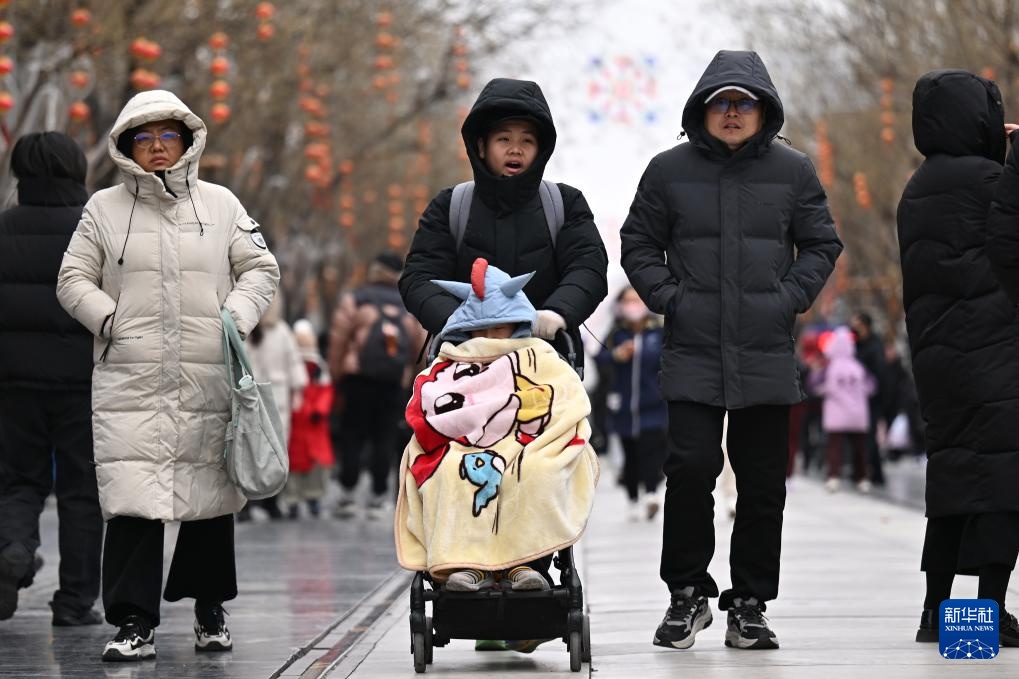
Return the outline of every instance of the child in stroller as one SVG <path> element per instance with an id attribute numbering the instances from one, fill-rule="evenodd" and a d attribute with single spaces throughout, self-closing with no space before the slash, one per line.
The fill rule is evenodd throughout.
<path id="1" fill-rule="evenodd" d="M 589 400 L 578 376 L 547 342 L 530 336 L 535 310 L 522 291 L 531 275 L 511 277 L 479 258 L 473 265 L 470 283 L 435 281 L 441 287 L 464 301 L 449 319 L 435 344 L 441 346 L 430 366 L 416 377 L 406 419 L 415 433 L 403 456 L 395 529 L 398 561 L 406 569 L 425 572 L 434 589 L 455 594 L 484 592 L 538 594 L 550 588 L 545 570 L 553 555 L 575 543 L 583 533 L 592 506 L 598 475 L 598 460 L 589 443 Z M 475 638 L 524 638 L 490 628 Z"/>

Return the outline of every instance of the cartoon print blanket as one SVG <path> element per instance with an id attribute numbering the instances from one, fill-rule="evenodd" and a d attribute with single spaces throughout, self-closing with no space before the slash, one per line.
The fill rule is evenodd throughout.
<path id="1" fill-rule="evenodd" d="M 403 568 L 427 571 L 439 579 L 463 567 L 497 571 L 530 561 L 575 543 L 583 533 L 592 507 L 599 469 L 596 455 L 589 443 L 589 399 L 578 376 L 547 342 L 532 338 L 499 340 L 476 338 L 456 346 L 444 343 L 437 359 L 416 378 L 406 418 L 415 434 L 403 453 L 401 483 L 394 528 L 398 559 Z"/>

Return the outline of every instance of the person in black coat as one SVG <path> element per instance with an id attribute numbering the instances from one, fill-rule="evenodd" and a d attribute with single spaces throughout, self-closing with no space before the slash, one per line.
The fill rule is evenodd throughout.
<path id="1" fill-rule="evenodd" d="M 1005 608 L 1005 592 L 1019 552 L 1019 430 L 1015 425 L 1019 404 L 1019 313 L 992 273 L 987 234 L 989 209 L 1005 151 L 1001 94 L 994 83 L 962 70 L 940 70 L 921 76 L 913 92 L 913 131 L 915 146 L 926 157 L 906 186 L 898 208 L 897 219 L 903 282 L 903 301 L 914 374 L 926 430 L 927 473 L 926 500 L 927 526 L 922 561 L 927 587 L 917 641 L 938 641 L 938 612 L 941 601 L 950 598 L 954 574 L 979 574 L 979 596 L 999 602 L 1001 644 L 1019 646 L 1019 626 Z"/>
<path id="2" fill-rule="evenodd" d="M 0 619 L 11 618 L 17 606 L 18 589 L 30 583 L 35 572 L 34 555 L 40 544 L 39 519 L 47 496 L 55 485 L 59 523 L 59 586 L 51 603 L 54 625 L 99 624 L 103 619 L 92 607 L 99 593 L 102 522 L 93 463 L 91 405 L 92 336 L 60 307 L 55 290 L 60 262 L 88 198 L 84 185 L 87 165 L 85 156 L 73 139 L 59 132 L 25 134 L 12 150 L 11 169 L 18 182 L 18 205 L 0 213 Z"/>
<path id="3" fill-rule="evenodd" d="M 777 597 L 789 430 L 789 405 L 802 400 L 792 333 L 796 315 L 807 310 L 831 273 L 842 248 L 812 163 L 804 154 L 775 141 L 784 121 L 783 105 L 762 61 L 755 52 L 721 51 L 710 63 L 686 104 L 682 120 L 689 141 L 653 157 L 641 179 L 628 216 L 621 229 L 622 263 L 631 283 L 652 311 L 665 315 L 666 336 L 661 368 L 662 395 L 669 403 L 670 452 L 665 467 L 667 483 L 661 576 L 671 591 L 671 606 L 655 637 L 655 644 L 685 649 L 712 619 L 706 598 L 720 595 L 707 569 L 714 550 L 712 489 L 722 468 L 721 442 L 723 417 L 729 412 L 728 451 L 737 482 L 738 500 L 731 547 L 732 588 L 721 595 L 720 608 L 729 611 L 726 644 L 740 648 L 775 648 L 778 642 L 762 616 L 767 601 Z"/>
<path id="4" fill-rule="evenodd" d="M 607 254 L 585 198 L 578 189 L 559 183 L 566 218 L 554 244 L 538 192 L 544 170 L 555 148 L 556 132 L 551 113 L 539 86 L 533 82 L 499 78 L 486 84 L 462 126 L 462 137 L 473 171 L 475 187 L 466 228 L 459 250 L 449 224 L 452 188 L 445 189 L 435 196 L 422 215 L 409 252 L 399 286 L 406 308 L 434 336 L 462 301 L 430 282 L 434 280 L 468 281 L 473 262 L 480 257 L 512 276 L 536 272 L 523 291 L 539 312 L 535 335 L 551 340 L 557 329 L 566 329 L 573 337 L 575 346 L 580 348 L 579 328 L 607 294 Z M 536 131 L 537 150 L 530 165 L 517 173 L 495 172 L 482 154 L 494 125 L 509 120 L 527 121 Z"/>

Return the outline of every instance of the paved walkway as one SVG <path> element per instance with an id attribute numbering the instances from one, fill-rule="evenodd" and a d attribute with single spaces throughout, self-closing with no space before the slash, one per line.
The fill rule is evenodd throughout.
<path id="1" fill-rule="evenodd" d="M 924 590 L 918 564 L 924 524 L 914 489 L 923 469 L 904 467 L 888 478 L 896 502 L 845 492 L 828 496 L 816 481 L 797 479 L 789 496 L 784 547 L 782 597 L 768 610 L 783 649 L 754 653 L 723 648 L 724 616 L 720 614 L 689 651 L 658 649 L 649 642 L 667 604 L 667 593 L 657 577 L 661 523 L 627 523 L 621 491 L 612 484 L 614 473 L 606 469 L 588 534 L 577 549 L 592 618 L 594 665 L 584 665 L 582 676 L 652 678 L 673 676 L 783 678 L 915 677 L 919 678 L 1019 676 L 1019 649 L 1007 649 L 993 662 L 943 661 L 934 647 L 912 642 Z M 192 612 L 186 603 L 164 604 L 164 621 L 157 633 L 158 660 L 138 665 L 101 664 L 98 653 L 113 629 L 105 625 L 82 629 L 51 628 L 47 602 L 56 584 L 56 514 L 50 507 L 43 517 L 43 551 L 48 562 L 32 587 L 24 592 L 15 618 L 0 623 L 0 678 L 55 677 L 137 679 L 215 678 L 394 678 L 414 676 L 407 623 L 407 574 L 395 567 L 389 521 L 338 522 L 330 519 L 240 525 L 236 533 L 241 596 L 227 608 L 237 647 L 232 654 L 204 657 L 193 653 Z M 568 655 L 562 642 L 550 642 L 529 656 L 505 652 L 475 653 L 471 642 L 458 641 L 437 650 L 428 674 L 453 678 L 530 676 L 577 677 L 568 671 Z M 720 543 L 712 570 L 722 587 L 727 583 L 726 561 L 729 521 L 718 520 Z M 975 578 L 961 578 L 955 596 L 975 596 Z"/>
<path id="2" fill-rule="evenodd" d="M 918 568 L 924 525 L 921 511 L 847 490 L 830 496 L 816 481 L 796 479 L 789 495 L 785 529 L 781 597 L 767 612 L 783 648 L 777 651 L 743 651 L 724 648 L 725 617 L 716 610 L 713 625 L 699 635 L 693 649 L 678 651 L 657 648 L 649 643 L 668 603 L 667 593 L 657 576 L 661 523 L 627 523 L 621 490 L 611 487 L 611 474 L 605 474 L 589 530 L 578 551 L 592 620 L 593 664 L 583 666 L 583 676 L 653 679 L 678 676 L 800 679 L 867 677 L 923 678 L 1019 676 L 1019 649 L 1006 649 L 996 660 L 966 662 L 941 660 L 936 646 L 913 642 L 923 597 L 923 580 Z M 564 643 L 549 642 L 529 656 L 508 652 L 475 653 L 472 642 L 457 641 L 436 650 L 427 674 L 455 679 L 525 676 L 573 677 Z M 406 596 L 402 596 L 332 668 L 329 678 L 386 679 L 414 676 L 410 652 Z M 711 570 L 722 587 L 727 583 L 728 519 L 717 521 L 720 542 Z M 976 596 L 976 578 L 959 578 L 955 596 Z M 1019 597 L 1019 589 L 1012 587 L 1011 596 Z"/>

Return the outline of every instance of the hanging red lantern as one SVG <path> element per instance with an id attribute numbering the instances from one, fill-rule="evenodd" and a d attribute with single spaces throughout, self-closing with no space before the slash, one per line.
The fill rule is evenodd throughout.
<path id="1" fill-rule="evenodd" d="M 380 91 L 384 90 L 388 85 L 388 78 L 383 75 L 375 75 L 372 79 L 372 86 L 375 90 Z"/>
<path id="2" fill-rule="evenodd" d="M 354 162 L 348 159 L 344 159 L 338 163 L 337 169 L 340 174 L 345 176 L 351 174 L 354 170 Z"/>
<path id="3" fill-rule="evenodd" d="M 14 34 L 14 28 L 12 24 L 8 21 L 0 21 L 0 43 L 8 41 Z"/>
<path id="4" fill-rule="evenodd" d="M 90 107 L 85 102 L 77 101 L 70 105 L 68 110 L 69 116 L 72 120 L 79 122 L 87 120 L 90 116 Z"/>
<path id="5" fill-rule="evenodd" d="M 72 11 L 70 18 L 71 22 L 75 27 L 80 28 L 87 26 L 91 21 L 92 17 L 89 10 L 83 8 L 79 8 Z"/>
<path id="6" fill-rule="evenodd" d="M 884 127 L 881 131 L 880 135 L 883 142 L 887 144 L 891 144 L 895 139 L 896 135 L 894 129 L 890 127 Z"/>
<path id="7" fill-rule="evenodd" d="M 69 81 L 75 88 L 82 89 L 88 85 L 90 80 L 88 73 L 84 71 L 77 70 L 72 72 L 69 77 Z"/>
<path id="8" fill-rule="evenodd" d="M 377 14 L 376 21 L 378 26 L 384 28 L 390 26 L 392 22 L 392 14 L 387 11 L 382 11 Z"/>
<path id="9" fill-rule="evenodd" d="M 5 113 L 11 109 L 14 105 L 14 100 L 12 96 L 9 92 L 4 91 L 0 91 L 0 112 Z"/>
<path id="10" fill-rule="evenodd" d="M 387 194 L 390 199 L 397 199 L 403 196 L 403 189 L 401 185 L 393 183 L 387 187 Z"/>
<path id="11" fill-rule="evenodd" d="M 321 167 L 317 165 L 311 165 L 306 168 L 304 175 L 307 182 L 314 184 L 319 184 L 322 180 L 325 174 Z"/>
<path id="12" fill-rule="evenodd" d="M 263 23 L 258 26 L 256 33 L 259 40 L 266 41 L 271 40 L 275 35 L 276 30 L 273 24 L 269 23 Z"/>
<path id="13" fill-rule="evenodd" d="M 387 240 L 389 247 L 395 250 L 400 250 L 406 245 L 406 239 L 404 235 L 400 233 L 390 233 Z"/>
<path id="14" fill-rule="evenodd" d="M 340 225 L 344 228 L 352 228 L 355 224 L 355 215 L 351 212 L 346 211 L 341 213 L 340 218 Z"/>
<path id="15" fill-rule="evenodd" d="M 328 145 L 322 142 L 314 142 L 307 145 L 304 153 L 306 158 L 320 161 L 328 158 L 330 154 L 330 150 Z"/>
<path id="16" fill-rule="evenodd" d="M 391 231 L 402 231 L 405 227 L 406 223 L 404 218 L 398 215 L 394 215 L 389 218 L 388 222 L 388 226 Z"/>
<path id="17" fill-rule="evenodd" d="M 471 76 L 465 73 L 459 73 L 456 78 L 456 84 L 460 89 L 465 90 L 469 88 L 471 83 Z"/>
<path id="18" fill-rule="evenodd" d="M 267 20 L 273 17 L 276 11 L 275 6 L 270 2 L 261 2 L 256 6 L 255 15 L 260 20 Z"/>
<path id="19" fill-rule="evenodd" d="M 397 39 L 391 34 L 386 32 L 381 32 L 377 34 L 375 41 L 375 45 L 381 49 L 390 49 L 394 47 Z"/>
<path id="20" fill-rule="evenodd" d="M 221 124 L 226 122 L 231 117 L 231 109 L 227 104 L 220 102 L 213 105 L 210 110 L 210 115 L 215 122 Z"/>
<path id="21" fill-rule="evenodd" d="M 229 38 L 225 32 L 217 31 L 210 36 L 208 43 L 211 48 L 215 50 L 221 50 L 226 48 L 229 43 Z"/>
<path id="22" fill-rule="evenodd" d="M 228 82 L 221 80 L 216 80 L 210 85 L 209 92 L 211 97 L 215 100 L 222 100 L 227 98 L 231 92 L 231 87 Z"/>
<path id="23" fill-rule="evenodd" d="M 893 79 L 889 77 L 885 77 L 880 80 L 880 88 L 883 94 L 889 94 L 893 91 L 894 87 L 894 83 Z"/>
<path id="24" fill-rule="evenodd" d="M 213 59 L 210 63 L 210 72 L 214 75 L 220 77 L 226 75 L 230 70 L 230 63 L 227 58 L 220 56 Z"/>
<path id="25" fill-rule="evenodd" d="M 0 75 L 6 75 L 12 72 L 14 67 L 14 63 L 11 58 L 3 55 L 0 59 Z"/>
<path id="26" fill-rule="evenodd" d="M 140 90 L 155 89 L 160 83 L 161 79 L 159 75 L 146 69 L 138 68 L 133 71 L 130 77 L 130 82 L 136 89 Z"/>
<path id="27" fill-rule="evenodd" d="M 341 194 L 339 202 L 339 207 L 344 210 L 349 210 L 353 209 L 354 205 L 354 197 L 350 194 L 345 193 Z"/>
<path id="28" fill-rule="evenodd" d="M 388 70 L 394 66 L 394 61 L 392 57 L 385 55 L 381 55 L 376 58 L 374 63 L 376 70 Z"/>
<path id="29" fill-rule="evenodd" d="M 144 60 L 151 61 L 157 59 L 161 56 L 162 52 L 161 46 L 157 43 L 140 36 L 131 42 L 130 49 L 131 54 L 137 58 Z"/>
<path id="30" fill-rule="evenodd" d="M 985 66 L 980 72 L 980 76 L 988 80 L 994 80 L 996 73 L 994 68 L 989 66 Z"/>

